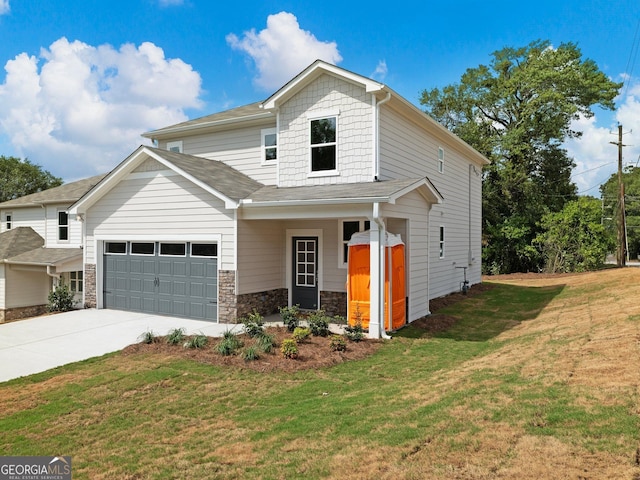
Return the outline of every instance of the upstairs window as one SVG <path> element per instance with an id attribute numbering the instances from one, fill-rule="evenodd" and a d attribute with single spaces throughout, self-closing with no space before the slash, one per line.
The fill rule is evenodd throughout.
<path id="1" fill-rule="evenodd" d="M 444 149 L 439 147 L 438 150 L 438 172 L 443 174 L 444 170 Z"/>
<path id="2" fill-rule="evenodd" d="M 69 241 L 69 225 L 68 216 L 67 212 L 63 211 L 58 211 L 58 241 Z"/>
<path id="3" fill-rule="evenodd" d="M 11 213 L 7 213 L 5 216 L 6 228 L 6 230 L 10 230 L 12 227 L 12 215 Z"/>
<path id="4" fill-rule="evenodd" d="M 336 170 L 337 166 L 336 158 L 337 146 L 337 117 L 328 117 L 326 118 L 314 119 L 310 121 L 311 166 L 311 172 L 326 172 Z"/>
<path id="5" fill-rule="evenodd" d="M 167 150 L 173 152 L 179 153 L 183 153 L 183 142 L 181 141 L 174 141 L 170 142 L 167 142 Z"/>
<path id="6" fill-rule="evenodd" d="M 261 130 L 262 144 L 262 162 L 265 163 L 275 162 L 277 159 L 277 133 L 275 128 Z"/>
<path id="7" fill-rule="evenodd" d="M 444 258 L 445 256 L 445 227 L 440 225 L 439 230 L 439 258 Z"/>

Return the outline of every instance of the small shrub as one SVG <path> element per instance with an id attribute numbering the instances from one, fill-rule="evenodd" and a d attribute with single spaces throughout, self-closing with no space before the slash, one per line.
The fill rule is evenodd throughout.
<path id="1" fill-rule="evenodd" d="M 220 341 L 215 348 L 218 353 L 225 356 L 235 355 L 238 349 L 242 347 L 242 342 L 238 339 L 236 335 L 231 332 L 227 330 L 223 335 L 223 337 Z"/>
<path id="2" fill-rule="evenodd" d="M 140 335 L 138 338 L 139 339 L 141 343 L 147 344 L 151 344 L 157 342 L 158 338 L 152 330 L 148 330 Z"/>
<path id="3" fill-rule="evenodd" d="M 184 328 L 176 328 L 171 330 L 166 337 L 166 342 L 170 345 L 175 345 L 179 344 L 183 342 L 185 338 L 185 332 Z"/>
<path id="4" fill-rule="evenodd" d="M 315 336 L 320 336 L 324 337 L 328 336 L 329 332 L 329 317 L 326 316 L 324 310 L 319 310 L 309 315 L 308 320 L 309 326 L 311 333 Z"/>
<path id="5" fill-rule="evenodd" d="M 309 338 L 311 334 L 311 330 L 308 328 L 300 327 L 296 327 L 294 331 L 293 332 L 292 337 L 296 342 L 297 343 L 302 343 L 305 341 Z"/>
<path id="6" fill-rule="evenodd" d="M 360 342 L 364 337 L 364 330 L 361 322 L 357 320 L 354 326 L 348 325 L 344 327 L 345 337 L 351 341 L 356 342 Z"/>
<path id="7" fill-rule="evenodd" d="M 257 348 L 265 353 L 270 353 L 273 349 L 275 340 L 275 336 L 264 333 L 257 337 Z"/>
<path id="8" fill-rule="evenodd" d="M 183 345 L 184 348 L 197 349 L 203 348 L 208 344 L 208 339 L 204 334 L 199 334 L 193 336 L 186 341 Z"/>
<path id="9" fill-rule="evenodd" d="M 74 299 L 74 291 L 73 293 L 65 283 L 59 283 L 54 290 L 49 293 L 48 298 L 48 312 L 66 312 L 72 310 L 77 302 Z"/>
<path id="10" fill-rule="evenodd" d="M 243 326 L 245 332 L 249 337 L 254 338 L 264 333 L 264 317 L 255 310 L 242 320 Z"/>
<path id="11" fill-rule="evenodd" d="M 345 341 L 344 337 L 343 337 L 339 335 L 332 335 L 330 340 L 330 344 L 329 344 L 331 351 L 337 352 L 336 351 L 342 352 L 346 351 L 347 347 L 346 341 Z"/>
<path id="12" fill-rule="evenodd" d="M 282 320 L 284 324 L 290 332 L 293 332 L 299 324 L 299 305 L 294 305 L 290 307 L 280 307 L 279 310 Z"/>
<path id="13" fill-rule="evenodd" d="M 284 357 L 290 359 L 294 359 L 298 358 L 299 351 L 297 343 L 292 339 L 285 339 L 282 343 L 281 348 L 281 352 Z"/>
<path id="14" fill-rule="evenodd" d="M 243 353 L 243 359 L 246 361 L 254 361 L 259 359 L 259 355 L 257 350 L 255 346 L 251 346 L 246 349 Z"/>

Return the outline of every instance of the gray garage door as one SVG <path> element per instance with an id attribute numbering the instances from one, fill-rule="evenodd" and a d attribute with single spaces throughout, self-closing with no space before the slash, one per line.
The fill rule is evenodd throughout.
<path id="1" fill-rule="evenodd" d="M 217 321 L 217 257 L 217 248 L 216 244 L 191 243 L 134 242 L 107 242 L 105 246 L 104 261 L 104 307 L 109 308 L 175 316 L 206 320 Z"/>

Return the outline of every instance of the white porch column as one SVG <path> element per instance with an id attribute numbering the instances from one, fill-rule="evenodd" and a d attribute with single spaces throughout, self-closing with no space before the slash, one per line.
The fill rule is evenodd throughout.
<path id="1" fill-rule="evenodd" d="M 385 242 L 386 235 L 384 223 L 379 216 L 379 204 L 375 203 L 373 207 L 373 216 L 370 229 L 370 309 L 369 338 L 388 338 L 384 331 L 384 314 L 385 284 L 384 280 L 385 276 L 385 264 L 384 260 Z"/>

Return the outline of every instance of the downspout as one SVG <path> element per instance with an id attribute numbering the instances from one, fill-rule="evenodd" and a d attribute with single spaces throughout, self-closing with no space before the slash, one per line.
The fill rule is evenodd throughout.
<path id="1" fill-rule="evenodd" d="M 472 173 L 473 165 L 469 164 L 468 187 L 468 265 L 472 264 L 472 228 L 472 219 L 471 215 L 472 203 L 472 196 L 471 192 L 472 186 Z"/>
<path id="2" fill-rule="evenodd" d="M 54 273 L 53 273 L 51 269 L 54 265 L 47 265 L 46 271 L 47 275 L 51 277 L 56 280 L 56 281 L 53 286 L 54 290 L 59 284 L 60 278 L 60 274 Z"/>
<path id="3" fill-rule="evenodd" d="M 375 94 L 372 94 L 372 103 L 374 115 L 373 142 L 373 152 L 374 174 L 374 181 L 380 181 L 380 146 L 379 139 L 380 109 L 379 107 L 391 99 L 391 92 L 388 92 L 386 97 L 382 100 L 376 103 L 376 98 Z"/>
<path id="4" fill-rule="evenodd" d="M 375 225 L 371 232 L 372 235 L 378 235 L 375 243 L 378 247 L 378 251 L 376 252 L 377 266 L 375 273 L 376 277 L 375 281 L 378 301 L 376 305 L 370 305 L 371 313 L 375 307 L 375 316 L 371 314 L 369 333 L 370 338 L 377 338 L 390 339 L 391 337 L 386 334 L 384 324 L 384 316 L 385 310 L 384 306 L 385 292 L 385 257 L 384 253 L 386 250 L 386 231 L 384 222 L 380 216 L 380 206 L 378 202 L 374 202 L 372 219 Z"/>

